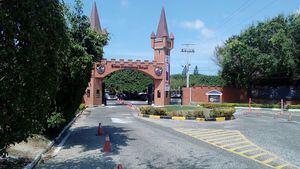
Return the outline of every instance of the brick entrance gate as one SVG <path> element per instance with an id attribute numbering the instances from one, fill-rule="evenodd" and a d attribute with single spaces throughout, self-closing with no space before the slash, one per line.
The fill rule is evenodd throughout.
<path id="1" fill-rule="evenodd" d="M 84 100 L 87 105 L 102 105 L 104 100 L 103 99 L 103 81 L 105 77 L 113 72 L 124 69 L 131 69 L 135 70 L 140 71 L 151 77 L 154 81 L 154 104 L 158 106 L 167 105 L 170 103 L 170 52 L 174 45 L 174 35 L 171 33 L 169 36 L 166 18 L 164 9 L 162 9 L 159 23 L 156 35 L 154 32 L 151 35 L 151 45 L 154 50 L 154 60 L 150 62 L 147 60 L 143 61 L 139 60 L 134 61 L 132 60 L 126 60 L 122 59 L 118 60 L 113 59 L 109 60 L 104 59 L 94 64 L 92 72 L 92 76 L 85 94 L 84 96 Z M 92 10 L 91 21 L 91 25 L 92 29 L 101 33 L 102 32 L 98 15 L 98 14 L 95 2 Z"/>

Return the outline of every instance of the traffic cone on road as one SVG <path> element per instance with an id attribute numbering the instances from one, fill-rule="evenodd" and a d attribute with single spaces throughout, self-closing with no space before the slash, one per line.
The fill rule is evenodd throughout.
<path id="1" fill-rule="evenodd" d="M 111 152 L 111 145 L 109 135 L 106 135 L 105 141 L 103 149 L 104 152 Z"/>
<path id="2" fill-rule="evenodd" d="M 104 133 L 103 130 L 101 123 L 99 123 L 98 130 L 98 136 L 104 135 L 102 134 Z"/>
<path id="3" fill-rule="evenodd" d="M 122 165 L 120 164 L 118 164 L 117 167 L 117 169 L 124 169 Z"/>

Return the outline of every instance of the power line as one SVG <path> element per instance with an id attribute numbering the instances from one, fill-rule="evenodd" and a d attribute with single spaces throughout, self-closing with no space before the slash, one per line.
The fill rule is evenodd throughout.
<path id="1" fill-rule="evenodd" d="M 252 15 L 245 20 L 244 20 L 241 22 L 240 22 L 237 24 L 231 27 L 229 27 L 231 28 L 226 30 L 229 30 L 233 28 L 246 22 L 256 16 L 267 8 L 271 6 L 276 2 L 278 2 L 278 0 L 270 0 L 272 1 L 268 1 L 270 2 L 268 3 L 264 6 L 254 13 L 254 15 Z"/>
<path id="2" fill-rule="evenodd" d="M 225 18 L 224 22 L 220 22 L 222 23 L 218 25 L 217 28 L 218 29 L 222 27 L 229 22 L 237 15 L 243 10 L 247 9 L 247 8 L 252 4 L 250 3 L 254 1 L 245 0 L 239 8 L 234 11 L 231 15 Z"/>

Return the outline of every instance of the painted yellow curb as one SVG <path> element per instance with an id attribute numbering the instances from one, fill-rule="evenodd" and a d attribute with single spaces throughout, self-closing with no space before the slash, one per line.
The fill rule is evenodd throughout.
<path id="1" fill-rule="evenodd" d="M 218 122 L 225 121 L 225 117 L 217 117 L 216 120 Z"/>
<path id="2" fill-rule="evenodd" d="M 205 120 L 205 118 L 196 118 L 196 121 L 200 122 L 204 122 Z"/>
<path id="3" fill-rule="evenodd" d="M 160 119 L 160 116 L 156 115 L 150 115 L 149 118 L 156 119 Z"/>
<path id="4" fill-rule="evenodd" d="M 179 116 L 178 116 L 174 116 L 173 115 L 172 120 L 185 120 L 187 118 Z"/>

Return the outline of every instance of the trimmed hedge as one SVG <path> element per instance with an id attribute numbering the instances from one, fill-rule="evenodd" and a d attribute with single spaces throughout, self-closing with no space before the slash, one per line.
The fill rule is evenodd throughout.
<path id="1" fill-rule="evenodd" d="M 188 118 L 192 117 L 197 118 L 205 118 L 205 115 L 204 111 L 209 111 L 208 115 L 211 117 L 232 117 L 235 112 L 235 109 L 233 108 L 227 107 L 229 108 L 215 108 L 211 110 L 205 109 L 207 110 L 199 110 L 201 109 L 193 110 L 182 110 L 170 112 L 168 112 L 163 108 L 158 108 L 150 106 L 146 106 L 144 107 L 140 107 L 140 112 L 141 114 L 150 115 L 156 115 L 173 117 L 174 116 L 179 116 Z"/>
<path id="2" fill-rule="evenodd" d="M 247 107 L 250 105 L 247 103 L 224 103 L 220 104 L 214 103 L 216 104 L 209 103 L 207 104 L 202 104 L 200 105 L 206 108 L 213 109 L 213 108 L 230 107 Z M 251 107 L 268 108 L 281 108 L 281 105 L 279 104 L 251 104 Z"/>
<path id="3" fill-rule="evenodd" d="M 204 112 L 201 110 L 191 110 L 189 111 L 183 110 L 181 111 L 167 112 L 167 115 L 170 116 L 178 116 L 189 117 L 204 118 L 205 116 L 204 117 Z"/>
<path id="4" fill-rule="evenodd" d="M 209 114 L 211 118 L 220 117 L 232 117 L 235 112 L 235 108 L 215 108 L 211 110 L 210 114 Z"/>
<path id="5" fill-rule="evenodd" d="M 300 109 L 300 105 L 288 105 L 287 108 L 290 109 Z"/>
<path id="6" fill-rule="evenodd" d="M 140 111 L 142 114 L 153 115 L 163 115 L 161 116 L 167 115 L 166 110 L 165 110 L 161 108 L 157 108 L 150 106 L 146 106 L 144 107 L 140 107 Z"/>

